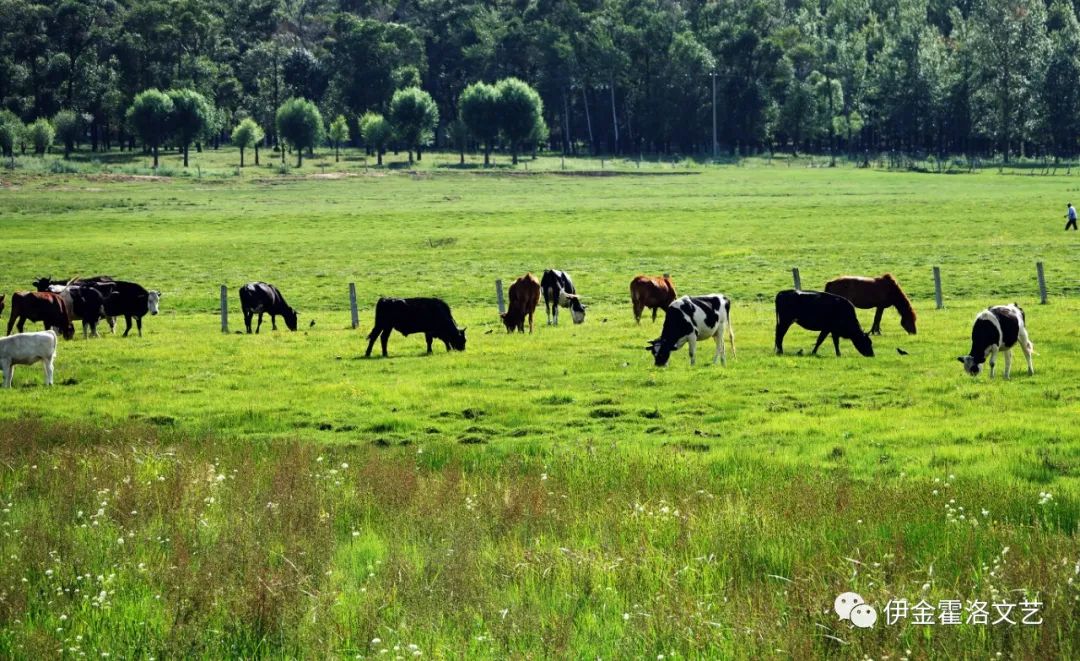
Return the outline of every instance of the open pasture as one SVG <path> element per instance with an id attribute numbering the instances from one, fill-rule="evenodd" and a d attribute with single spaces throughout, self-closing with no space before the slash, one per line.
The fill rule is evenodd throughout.
<path id="1" fill-rule="evenodd" d="M 423 170 L 313 177 L 320 171 L 148 181 L 130 177 L 6 175 L 0 197 L 5 254 L 0 293 L 26 289 L 35 277 L 108 274 L 163 291 L 161 315 L 145 318 L 144 336 L 60 343 L 54 389 L 41 388 L 39 367 L 20 368 L 0 410 L 0 522 L 0 654 L 141 650 L 140 654 L 371 655 L 386 647 L 397 654 L 517 656 L 533 653 L 615 656 L 959 656 L 1077 655 L 1080 465 L 1079 240 L 1062 233 L 1064 206 L 1080 189 L 1071 177 L 908 174 L 753 165 L 603 177 Z M 886 311 L 871 360 L 843 341 L 843 356 L 806 356 L 817 334 L 793 327 L 781 358 L 772 354 L 774 293 L 789 286 L 794 265 L 810 290 L 841 274 L 895 274 L 918 310 L 918 336 L 904 334 L 895 310 Z M 662 320 L 633 323 L 627 286 L 634 274 L 670 272 L 680 293 L 729 295 L 738 354 L 723 368 L 711 365 L 712 341 L 700 344 L 694 369 L 683 347 L 659 370 L 644 346 L 659 334 Z M 881 607 L 891 596 L 930 600 L 1030 596 L 1044 601 L 1043 625 L 932 627 L 901 623 L 862 632 L 836 621 L 831 600 L 849 588 Z M 584 325 L 544 326 L 541 302 L 536 333 L 507 335 L 495 312 L 494 281 L 549 267 L 568 270 L 588 308 Z M 361 359 L 379 295 L 444 297 L 469 335 L 466 352 L 425 356 L 422 337 L 391 337 L 388 358 Z M 1036 353 L 1033 378 L 1016 350 L 1012 381 L 968 378 L 955 358 L 967 352 L 972 318 L 987 305 L 1015 301 L 1024 307 Z M 222 335 L 217 315 L 218 285 L 230 286 L 230 329 L 243 330 L 236 289 L 252 279 L 275 283 L 300 314 L 300 330 Z M 357 283 L 361 329 L 349 329 L 348 282 Z M 1051 304 L 1039 306 L 1035 261 L 1045 262 Z M 934 310 L 931 267 L 942 268 L 946 308 Z M 94 588 L 70 592 L 88 571 Z M 111 606 L 89 603 L 103 589 Z"/>

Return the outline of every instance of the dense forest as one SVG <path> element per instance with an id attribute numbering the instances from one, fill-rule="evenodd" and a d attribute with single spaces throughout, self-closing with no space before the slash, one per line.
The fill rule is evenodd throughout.
<path id="1" fill-rule="evenodd" d="M 326 119 L 345 116 L 353 143 L 362 137 L 359 124 L 366 112 L 386 113 L 396 90 L 420 86 L 437 104 L 438 128 L 431 137 L 440 146 L 453 145 L 462 92 L 472 83 L 516 77 L 534 87 L 543 102 L 544 142 L 549 149 L 598 153 L 750 153 L 774 150 L 847 153 L 889 150 L 911 153 L 1070 156 L 1080 151 L 1080 26 L 1075 5 L 1063 0 L 698 0 L 269 0 L 0 0 L 0 106 L 25 121 L 75 114 L 83 124 L 81 139 L 96 150 L 135 145 L 126 115 L 136 95 L 149 88 L 197 90 L 213 106 L 213 131 L 224 137 L 249 116 L 261 127 L 267 145 L 278 141 L 275 113 L 290 96 L 312 100 Z"/>

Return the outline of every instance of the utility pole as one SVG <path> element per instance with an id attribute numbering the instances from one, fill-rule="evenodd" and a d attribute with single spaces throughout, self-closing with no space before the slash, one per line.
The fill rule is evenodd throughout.
<path id="1" fill-rule="evenodd" d="M 712 130 L 713 156 L 714 160 L 718 158 L 717 122 L 716 107 L 716 82 L 717 74 L 713 70 L 710 74 L 712 81 Z"/>

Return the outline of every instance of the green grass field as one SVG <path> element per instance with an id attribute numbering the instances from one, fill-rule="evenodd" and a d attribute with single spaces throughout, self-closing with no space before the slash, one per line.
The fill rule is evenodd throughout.
<path id="1" fill-rule="evenodd" d="M 281 176 L 269 167 L 234 172 L 235 151 L 200 155 L 201 175 L 145 179 L 138 159 L 103 165 L 76 161 L 70 174 L 41 174 L 42 163 L 0 172 L 0 224 L 5 256 L 0 293 L 26 289 L 34 278 L 108 273 L 163 291 L 162 314 L 145 320 L 144 337 L 65 341 L 58 350 L 55 388 L 40 388 L 41 368 L 18 368 L 15 388 L 0 395 L 0 656 L 327 656 L 762 658 L 1076 657 L 1080 652 L 1080 335 L 1079 237 L 1062 233 L 1064 204 L 1080 194 L 1074 177 L 984 173 L 941 176 L 750 161 L 740 166 L 619 162 L 592 176 L 599 163 L 542 158 L 516 170 L 455 169 L 456 154 L 426 155 L 421 168 L 367 168 L 355 153 L 339 166 L 324 158 Z M 806 357 L 816 335 L 793 327 L 783 356 L 772 355 L 773 295 L 790 284 L 794 266 L 809 290 L 838 275 L 895 273 L 919 311 L 919 335 L 907 336 L 890 309 L 870 360 L 842 344 L 843 357 Z M 711 365 L 711 342 L 691 369 L 685 347 L 661 370 L 644 349 L 662 322 L 633 322 L 627 284 L 637 274 L 670 272 L 681 294 L 724 293 L 730 297 L 738 352 L 725 368 Z M 541 312 L 533 335 L 507 335 L 496 315 L 494 281 L 550 267 L 570 271 L 589 308 L 586 324 L 547 327 Z M 378 296 L 442 296 L 468 331 L 467 352 L 425 356 L 422 338 L 392 336 L 389 359 L 362 359 Z M 971 320 L 986 305 L 1015 301 L 1024 306 L 1036 352 L 1034 378 L 1017 352 L 1012 381 L 967 378 L 955 358 L 968 350 Z M 882 606 L 896 599 L 1041 601 L 1041 625 L 886 625 Z M 236 288 L 251 279 L 275 282 L 300 313 L 300 331 L 244 336 Z M 835 595 L 858 591 L 881 617 L 873 630 L 852 629 L 831 611 Z M 229 286 L 232 335 L 219 332 L 218 286 Z M 348 282 L 358 285 L 360 330 L 349 328 Z M 942 268 L 946 308 L 934 309 L 932 266 Z M 1035 261 L 1045 263 L 1050 302 L 1039 306 Z"/>

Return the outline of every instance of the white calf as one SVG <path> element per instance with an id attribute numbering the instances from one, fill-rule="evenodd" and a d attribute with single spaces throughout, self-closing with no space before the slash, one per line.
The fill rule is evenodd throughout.
<path id="1" fill-rule="evenodd" d="M 6 337 L 0 338 L 0 367 L 3 373 L 3 388 L 11 388 L 14 365 L 30 365 L 42 360 L 44 364 L 45 385 L 53 385 L 53 363 L 56 351 L 57 337 L 53 330 L 39 332 L 22 333 Z"/>

